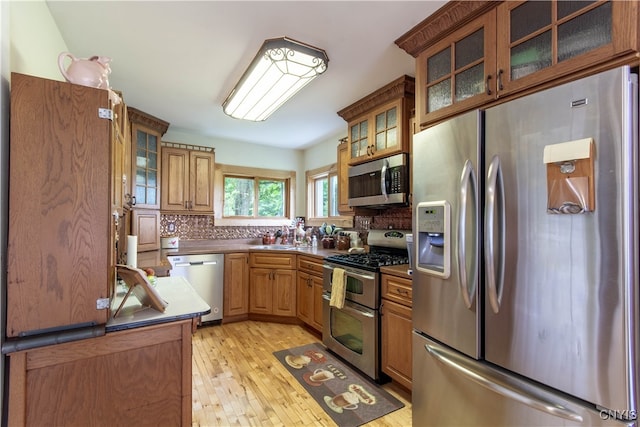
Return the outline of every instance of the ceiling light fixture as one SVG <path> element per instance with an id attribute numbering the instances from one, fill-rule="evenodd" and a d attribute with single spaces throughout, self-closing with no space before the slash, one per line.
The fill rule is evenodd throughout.
<path id="1" fill-rule="evenodd" d="M 265 41 L 248 68 L 222 105 L 224 113 L 235 118 L 254 121 L 264 121 L 278 108 L 308 83 L 327 69 L 328 59 L 325 51 L 288 38 L 282 37 Z"/>

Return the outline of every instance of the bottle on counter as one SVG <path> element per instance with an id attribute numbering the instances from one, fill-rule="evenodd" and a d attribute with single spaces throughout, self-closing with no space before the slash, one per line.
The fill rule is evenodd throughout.
<path id="1" fill-rule="evenodd" d="M 317 238 L 314 234 L 312 237 L 312 246 L 313 248 L 317 248 L 318 247 L 318 243 Z"/>

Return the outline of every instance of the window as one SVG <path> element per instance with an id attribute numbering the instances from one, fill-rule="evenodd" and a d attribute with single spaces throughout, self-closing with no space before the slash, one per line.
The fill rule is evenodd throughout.
<path id="1" fill-rule="evenodd" d="M 217 164 L 214 179 L 214 210 L 216 225 L 281 225 L 289 222 L 293 212 L 295 184 L 295 171 L 288 171 L 264 169 Z"/>
<path id="2" fill-rule="evenodd" d="M 245 177 L 226 175 L 224 177 L 224 199 L 223 203 L 224 217 L 284 217 L 286 212 L 287 190 L 287 181 L 283 179 L 264 178 L 254 177 Z"/>
<path id="3" fill-rule="evenodd" d="M 338 216 L 337 205 L 337 201 L 338 197 L 337 192 L 337 173 L 324 173 L 310 178 L 312 182 L 312 191 L 310 191 L 309 197 L 313 204 L 313 210 L 310 212 L 312 217 L 321 218 L 327 218 L 331 216 Z"/>
<path id="4" fill-rule="evenodd" d="M 338 210 L 338 177 L 335 165 L 317 169 L 311 171 L 307 171 L 307 212 L 308 214 L 307 225 L 319 225 L 330 220 L 331 222 L 342 226 L 352 223 L 352 218 L 342 217 Z M 347 221 L 344 224 L 341 220 Z"/>

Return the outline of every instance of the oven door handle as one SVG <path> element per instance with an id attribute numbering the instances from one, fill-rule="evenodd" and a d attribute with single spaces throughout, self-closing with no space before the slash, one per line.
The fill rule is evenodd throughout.
<path id="1" fill-rule="evenodd" d="M 373 275 L 368 274 L 356 273 L 349 269 L 345 268 L 346 275 L 349 276 L 360 279 L 369 280 L 375 280 L 375 276 Z M 336 267 L 328 265 L 324 264 L 323 267 L 324 268 L 332 271 Z"/>
<path id="2" fill-rule="evenodd" d="M 360 309 L 355 305 L 349 302 L 350 301 L 345 301 L 343 307 L 339 309 L 339 310 L 369 318 L 374 318 L 376 313 L 370 310 L 365 311 Z M 325 292 L 322 296 L 325 301 L 330 301 L 331 297 L 330 294 Z"/>

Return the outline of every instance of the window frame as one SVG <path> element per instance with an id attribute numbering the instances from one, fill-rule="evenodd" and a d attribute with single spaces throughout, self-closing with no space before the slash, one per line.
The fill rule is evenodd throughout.
<path id="1" fill-rule="evenodd" d="M 339 185 L 339 172 L 336 164 L 330 165 L 306 171 L 306 183 L 307 213 L 306 226 L 319 226 L 325 223 L 329 223 L 337 225 L 341 227 L 353 227 L 353 217 L 341 215 L 338 209 L 339 205 L 339 199 L 332 200 L 332 195 L 331 191 L 328 192 L 329 196 L 329 213 L 333 204 L 335 209 L 338 213 L 337 217 L 329 215 L 328 217 L 318 216 L 315 210 L 316 203 L 316 194 L 315 190 L 317 180 L 327 178 L 329 183 L 329 189 L 331 188 L 330 183 L 331 177 L 335 177 L 336 181 L 336 185 Z"/>
<path id="2" fill-rule="evenodd" d="M 221 164 L 216 164 L 216 169 L 214 173 L 214 216 L 216 225 L 229 226 L 279 226 L 285 224 L 290 224 L 295 205 L 296 172 L 229 165 Z M 254 208 L 255 216 L 251 217 L 244 216 L 224 217 L 224 178 L 228 176 L 238 178 L 244 178 L 258 180 L 276 180 L 285 182 L 285 216 L 281 217 L 258 217 L 257 192 L 254 196 Z"/>

